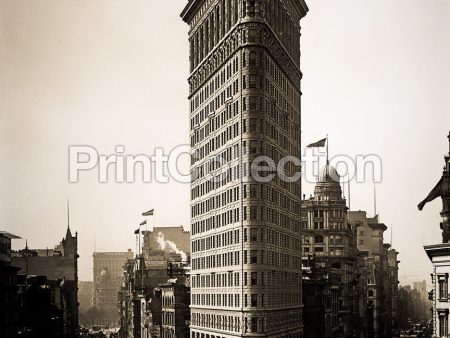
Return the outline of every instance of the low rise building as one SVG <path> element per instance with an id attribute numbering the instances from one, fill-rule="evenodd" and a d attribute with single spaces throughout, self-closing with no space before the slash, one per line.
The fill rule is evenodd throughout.
<path id="1" fill-rule="evenodd" d="M 68 226 L 66 235 L 58 245 L 53 250 L 43 249 L 31 249 L 27 246 L 25 249 L 12 253 L 11 264 L 20 268 L 18 273 L 24 296 L 29 301 L 25 301 L 25 305 L 30 306 L 25 308 L 25 326 L 36 325 L 38 330 L 45 330 L 42 332 L 47 332 L 47 337 L 52 337 L 45 326 L 42 326 L 43 320 L 36 320 L 35 312 L 44 315 L 54 316 L 56 311 L 60 318 L 61 324 L 57 329 L 67 338 L 76 338 L 78 333 L 78 234 L 72 235 L 70 228 Z M 47 306 L 58 310 L 44 312 L 40 310 L 42 306 Z M 46 305 L 39 300 L 42 298 L 51 301 Z M 48 288 L 48 296 L 41 294 Z M 27 311 L 31 312 L 27 317 Z"/>
<path id="2" fill-rule="evenodd" d="M 20 268 L 11 264 L 11 240 L 21 238 L 19 237 L 4 231 L 0 231 L 0 302 L 1 306 L 0 315 L 0 337 L 7 338 L 11 338 L 16 337 L 16 334 L 19 327 L 19 316 L 20 304 L 18 295 L 17 274 Z"/>
<path id="3" fill-rule="evenodd" d="M 187 276 L 189 256 L 189 232 L 186 232 L 181 228 L 155 228 L 151 231 L 144 232 L 144 240 L 142 253 L 133 259 L 128 259 L 123 268 L 123 283 L 119 292 L 120 337 L 129 338 L 140 338 L 161 337 L 162 332 L 182 332 L 179 322 L 165 321 L 172 316 L 163 316 L 163 293 L 172 292 L 178 297 L 181 286 L 176 285 L 172 288 L 168 287 L 169 279 L 178 278 L 179 282 L 188 280 Z M 172 312 L 168 306 L 166 313 Z M 163 330 L 163 323 L 165 323 L 166 330 Z M 174 308 L 180 305 L 176 303 Z"/>

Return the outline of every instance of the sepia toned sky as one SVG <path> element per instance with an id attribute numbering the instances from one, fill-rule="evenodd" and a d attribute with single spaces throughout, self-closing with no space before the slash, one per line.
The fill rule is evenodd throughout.
<path id="1" fill-rule="evenodd" d="M 71 230 L 79 232 L 80 280 L 92 280 L 92 252 L 135 249 L 134 231 L 142 219 L 141 212 L 155 208 L 155 218 L 147 221 L 158 226 L 189 226 L 189 185 L 172 181 L 168 183 L 98 183 L 96 171 L 82 173 L 79 184 L 68 183 L 68 147 L 72 145 L 90 145 L 103 154 L 113 154 L 116 145 L 124 145 L 126 154 L 152 154 L 156 146 L 169 150 L 188 141 L 188 107 L 187 94 L 188 60 L 187 27 L 178 16 L 187 1 L 121 0 L 0 0 L 0 229 L 12 232 L 24 238 L 14 242 L 14 249 L 24 247 L 26 237 L 31 248 L 54 247 L 67 231 L 66 200 L 71 200 Z M 377 209 L 383 222 L 389 227 L 385 239 L 390 242 L 392 226 L 394 247 L 400 252 L 400 278 L 405 284 L 416 278 L 428 278 L 431 267 L 421 246 L 440 241 L 439 214 L 441 203 L 437 200 L 419 212 L 416 206 L 434 186 L 441 174 L 444 153 L 448 152 L 447 135 L 450 129 L 450 34 L 450 3 L 445 0 L 342 0 L 310 0 L 310 11 L 302 23 L 302 96 L 303 145 L 330 135 L 330 155 L 378 154 L 383 162 L 383 180 L 377 187 Z M 350 207 L 373 213 L 373 183 L 369 180 L 364 183 L 352 183 Z M 304 191 L 308 196 L 314 186 L 305 183 Z M 180 166 L 188 168 L 185 158 Z"/>

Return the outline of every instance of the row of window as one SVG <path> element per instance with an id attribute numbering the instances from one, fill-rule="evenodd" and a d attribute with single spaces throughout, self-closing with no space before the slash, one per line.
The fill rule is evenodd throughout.
<path id="1" fill-rule="evenodd" d="M 221 234 L 215 234 L 205 238 L 200 239 L 192 240 L 191 244 L 193 245 L 191 249 L 192 253 L 223 247 L 230 245 L 238 244 L 240 241 L 240 233 L 239 229 L 237 230 L 233 230 L 225 232 Z"/>
<path id="2" fill-rule="evenodd" d="M 202 288 L 206 287 L 211 288 L 231 287 L 240 285 L 240 273 L 238 272 L 232 273 L 234 272 L 228 272 L 226 273 L 214 273 L 203 275 L 193 275 L 191 278 L 192 288 Z"/>
<path id="3" fill-rule="evenodd" d="M 193 311 L 191 321 L 192 326 L 197 326 L 214 329 L 235 332 L 239 332 L 241 328 L 240 327 L 240 318 L 236 316 L 228 316 L 208 314 L 200 314 Z M 192 338 L 206 338 L 207 335 L 196 333 L 192 330 Z M 210 338 L 220 338 L 219 336 L 215 336 L 211 335 Z"/>
<path id="4" fill-rule="evenodd" d="M 301 269 L 301 258 L 297 256 L 292 255 L 282 252 L 282 253 L 270 250 L 245 250 L 242 252 L 238 251 L 234 251 L 218 254 L 214 254 L 206 256 L 194 258 L 191 261 L 193 270 L 209 269 L 213 268 L 231 266 L 240 264 L 240 257 L 242 253 L 243 264 L 262 264 L 272 266 L 295 269 Z"/>
<path id="5" fill-rule="evenodd" d="M 276 271 L 271 270 L 269 271 L 265 271 L 243 272 L 243 286 L 260 286 L 283 285 L 297 286 L 301 285 L 300 274 Z M 234 287 L 240 286 L 240 273 L 230 271 L 225 273 L 215 273 L 199 275 L 200 274 L 191 276 L 192 289 L 201 288 L 211 288 Z"/>
<path id="6" fill-rule="evenodd" d="M 234 139 L 239 136 L 239 122 L 237 122 L 232 125 L 230 125 L 226 128 L 219 134 L 214 137 L 211 137 L 208 142 L 198 147 L 193 149 L 191 164 L 194 164 L 208 156 L 210 153 L 214 152 L 219 149 L 230 141 Z M 212 160 L 216 163 L 225 164 L 220 161 L 226 160 L 225 154 L 216 154 Z M 239 157 L 239 146 L 240 145 L 236 144 L 237 148 L 233 155 L 230 156 L 230 160 Z M 210 166 L 209 162 L 207 165 Z M 230 149 L 232 147 L 227 147 Z"/>
<path id="7" fill-rule="evenodd" d="M 238 101 L 236 100 L 233 105 L 230 105 L 230 101 L 232 97 L 238 93 L 239 89 L 239 79 L 236 79 L 229 85 L 220 93 L 213 99 L 202 109 L 195 115 L 191 119 L 191 130 L 198 130 L 202 122 L 207 118 L 213 122 L 214 122 L 215 128 L 217 128 L 225 123 L 226 119 L 223 119 L 227 116 L 229 120 L 229 118 L 237 115 L 239 111 L 238 108 Z M 221 113 L 220 119 L 217 118 L 213 119 L 216 112 L 225 102 L 229 108 L 226 115 Z M 214 132 L 214 127 L 210 129 Z M 221 124 L 217 123 L 221 121 Z M 228 116 L 228 114 L 232 115 Z"/>
<path id="8" fill-rule="evenodd" d="M 278 293 L 254 293 L 248 294 L 246 293 L 243 295 L 242 306 L 246 308 L 251 307 L 264 307 L 268 305 L 266 299 L 266 298 L 270 299 L 270 306 L 277 307 L 285 307 L 300 304 L 299 301 L 301 297 L 300 293 L 284 292 Z M 197 306 L 219 307 L 240 308 L 240 294 L 206 294 L 202 293 L 200 294 L 192 293 L 192 305 Z"/>
<path id="9" fill-rule="evenodd" d="M 191 235 L 195 235 L 199 233 L 205 232 L 206 229 L 215 229 L 232 224 L 239 222 L 240 218 L 240 208 L 236 208 L 231 210 L 227 210 L 216 215 L 212 216 L 200 221 L 197 221 L 191 224 Z"/>
<path id="10" fill-rule="evenodd" d="M 262 206 L 249 206 L 251 207 L 244 206 L 243 215 L 243 220 L 256 220 L 265 221 L 269 223 L 275 224 L 281 227 L 298 233 L 300 230 L 300 222 L 296 218 L 286 214 L 286 211 L 281 211 L 275 208 Z"/>
<path id="11" fill-rule="evenodd" d="M 237 23 L 239 10 L 239 0 L 221 0 L 209 13 L 206 18 L 203 18 L 205 12 L 206 10 L 210 10 L 209 4 L 204 4 L 202 8 L 199 10 L 191 23 L 191 27 L 196 25 L 202 18 L 203 22 L 197 28 L 190 39 L 190 50 L 191 60 L 190 65 L 191 71 L 197 67 L 214 47 L 218 44 L 231 28 L 235 24 Z"/>
<path id="12" fill-rule="evenodd" d="M 267 53 L 265 60 L 266 65 L 265 66 L 267 77 L 266 76 L 265 86 L 267 93 L 271 98 L 277 99 L 281 96 L 285 96 L 290 101 L 282 100 L 279 104 L 283 111 L 288 112 L 290 117 L 298 123 L 299 119 L 295 113 L 300 108 L 300 92 L 298 86 L 298 84 L 289 79 L 271 56 Z"/>
<path id="13" fill-rule="evenodd" d="M 197 145 L 201 142 L 211 134 L 218 130 L 226 124 L 231 119 L 239 114 L 239 100 L 235 100 L 235 101 L 227 103 L 225 109 L 221 113 L 215 114 L 208 114 L 208 121 L 201 128 L 199 124 L 193 125 L 192 130 L 191 142 L 191 146 Z M 237 127 L 236 135 L 240 134 L 239 127 Z"/>
<path id="14" fill-rule="evenodd" d="M 259 220 L 278 225 L 281 227 L 297 233 L 300 231 L 300 222 L 296 218 L 289 215 L 285 212 L 272 207 L 260 206 L 244 206 L 243 211 L 243 221 L 257 221 Z M 218 211 L 218 214 L 199 220 L 194 221 L 191 225 L 191 234 L 196 235 L 200 233 L 206 232 L 212 229 L 216 229 L 221 227 L 240 222 L 240 208 L 235 208 L 222 212 Z M 192 217 L 197 217 L 199 204 L 197 204 L 193 207 L 196 211 L 192 215 L 196 215 Z"/>
<path id="15" fill-rule="evenodd" d="M 270 25 L 289 53 L 294 60 L 300 60 L 300 39 L 299 24 L 288 12 L 283 3 L 279 0 L 268 0 L 264 2 L 265 6 L 265 9 L 262 14 Z"/>
<path id="16" fill-rule="evenodd" d="M 218 267 L 222 267 L 238 265 L 240 264 L 240 251 L 231 251 L 233 252 L 228 252 L 220 254 L 209 255 L 205 257 L 193 258 L 191 259 L 192 269 L 194 270 L 215 268 Z"/>
<path id="17" fill-rule="evenodd" d="M 300 246 L 300 240 L 292 237 L 284 233 L 271 229 L 259 228 L 244 229 L 243 238 L 244 243 L 249 241 L 254 242 L 271 244 L 276 246 L 280 246 L 286 249 L 299 250 Z M 219 234 L 214 234 L 204 238 L 196 239 L 192 241 L 192 253 L 201 252 L 237 244 L 240 243 L 240 231 L 239 230 L 232 230 Z M 330 239 L 331 243 L 343 244 L 342 239 Z M 322 238 L 322 241 L 317 243 L 323 243 L 323 236 L 316 236 L 316 239 Z M 309 243 L 309 239 L 304 241 Z"/>
<path id="18" fill-rule="evenodd" d="M 162 321 L 163 325 L 170 325 L 174 326 L 175 324 L 175 313 L 173 312 L 167 312 L 163 311 L 162 314 Z"/>
<path id="19" fill-rule="evenodd" d="M 203 214 L 208 213 L 213 210 L 227 205 L 234 202 L 239 201 L 240 197 L 240 192 L 239 185 L 228 189 L 222 192 L 210 197 L 204 201 L 196 203 L 191 206 L 191 212 L 192 218 Z"/>

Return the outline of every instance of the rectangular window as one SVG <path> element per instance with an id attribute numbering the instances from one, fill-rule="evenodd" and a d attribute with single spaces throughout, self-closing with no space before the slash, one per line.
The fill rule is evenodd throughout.
<path id="1" fill-rule="evenodd" d="M 439 311 L 438 309 L 439 321 L 439 337 L 447 337 L 448 335 L 448 312 L 446 311 Z"/>
<path id="2" fill-rule="evenodd" d="M 254 228 L 253 228 L 251 229 L 250 230 L 250 239 L 252 242 L 256 242 L 257 240 L 257 232 L 258 230 Z"/>
<path id="3" fill-rule="evenodd" d="M 252 307 L 256 307 L 258 306 L 257 303 L 257 294 L 251 294 L 251 305 Z"/>
<path id="4" fill-rule="evenodd" d="M 251 263 L 253 264 L 257 264 L 258 262 L 258 251 L 256 250 L 251 250 Z"/>
<path id="5" fill-rule="evenodd" d="M 439 275 L 437 276 L 439 288 L 439 292 L 438 297 L 439 295 L 439 300 L 444 301 L 448 300 L 448 274 L 443 274 L 445 275 Z"/>
<path id="6" fill-rule="evenodd" d="M 256 272 L 251 272 L 251 285 L 257 285 L 258 275 L 258 273 Z"/>
<path id="7" fill-rule="evenodd" d="M 252 317 L 251 322 L 251 331 L 255 333 L 258 332 L 258 327 L 257 322 L 258 324 L 258 318 Z"/>

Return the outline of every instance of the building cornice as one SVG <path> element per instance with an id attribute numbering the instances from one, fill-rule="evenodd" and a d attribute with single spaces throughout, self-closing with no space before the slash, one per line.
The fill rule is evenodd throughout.
<path id="1" fill-rule="evenodd" d="M 381 230 L 385 231 L 387 230 L 387 226 L 385 224 L 381 223 L 369 223 L 369 225 L 372 229 L 377 230 Z"/>
<path id="2" fill-rule="evenodd" d="M 205 1 L 206 0 L 189 0 L 188 3 L 182 11 L 180 15 L 183 20 L 187 23 L 189 23 L 196 11 Z M 292 2 L 300 17 L 301 18 L 302 18 L 306 15 L 309 10 L 308 6 L 304 0 L 292 0 Z"/>
<path id="3" fill-rule="evenodd" d="M 440 256 L 450 255 L 450 243 L 442 243 L 444 244 L 439 244 L 424 246 L 424 250 L 425 250 L 429 258 Z"/>
<path id="4" fill-rule="evenodd" d="M 199 7 L 203 4 L 205 0 L 189 0 L 188 3 L 183 10 L 180 15 L 184 22 L 189 23 L 192 18 L 193 15 Z"/>

